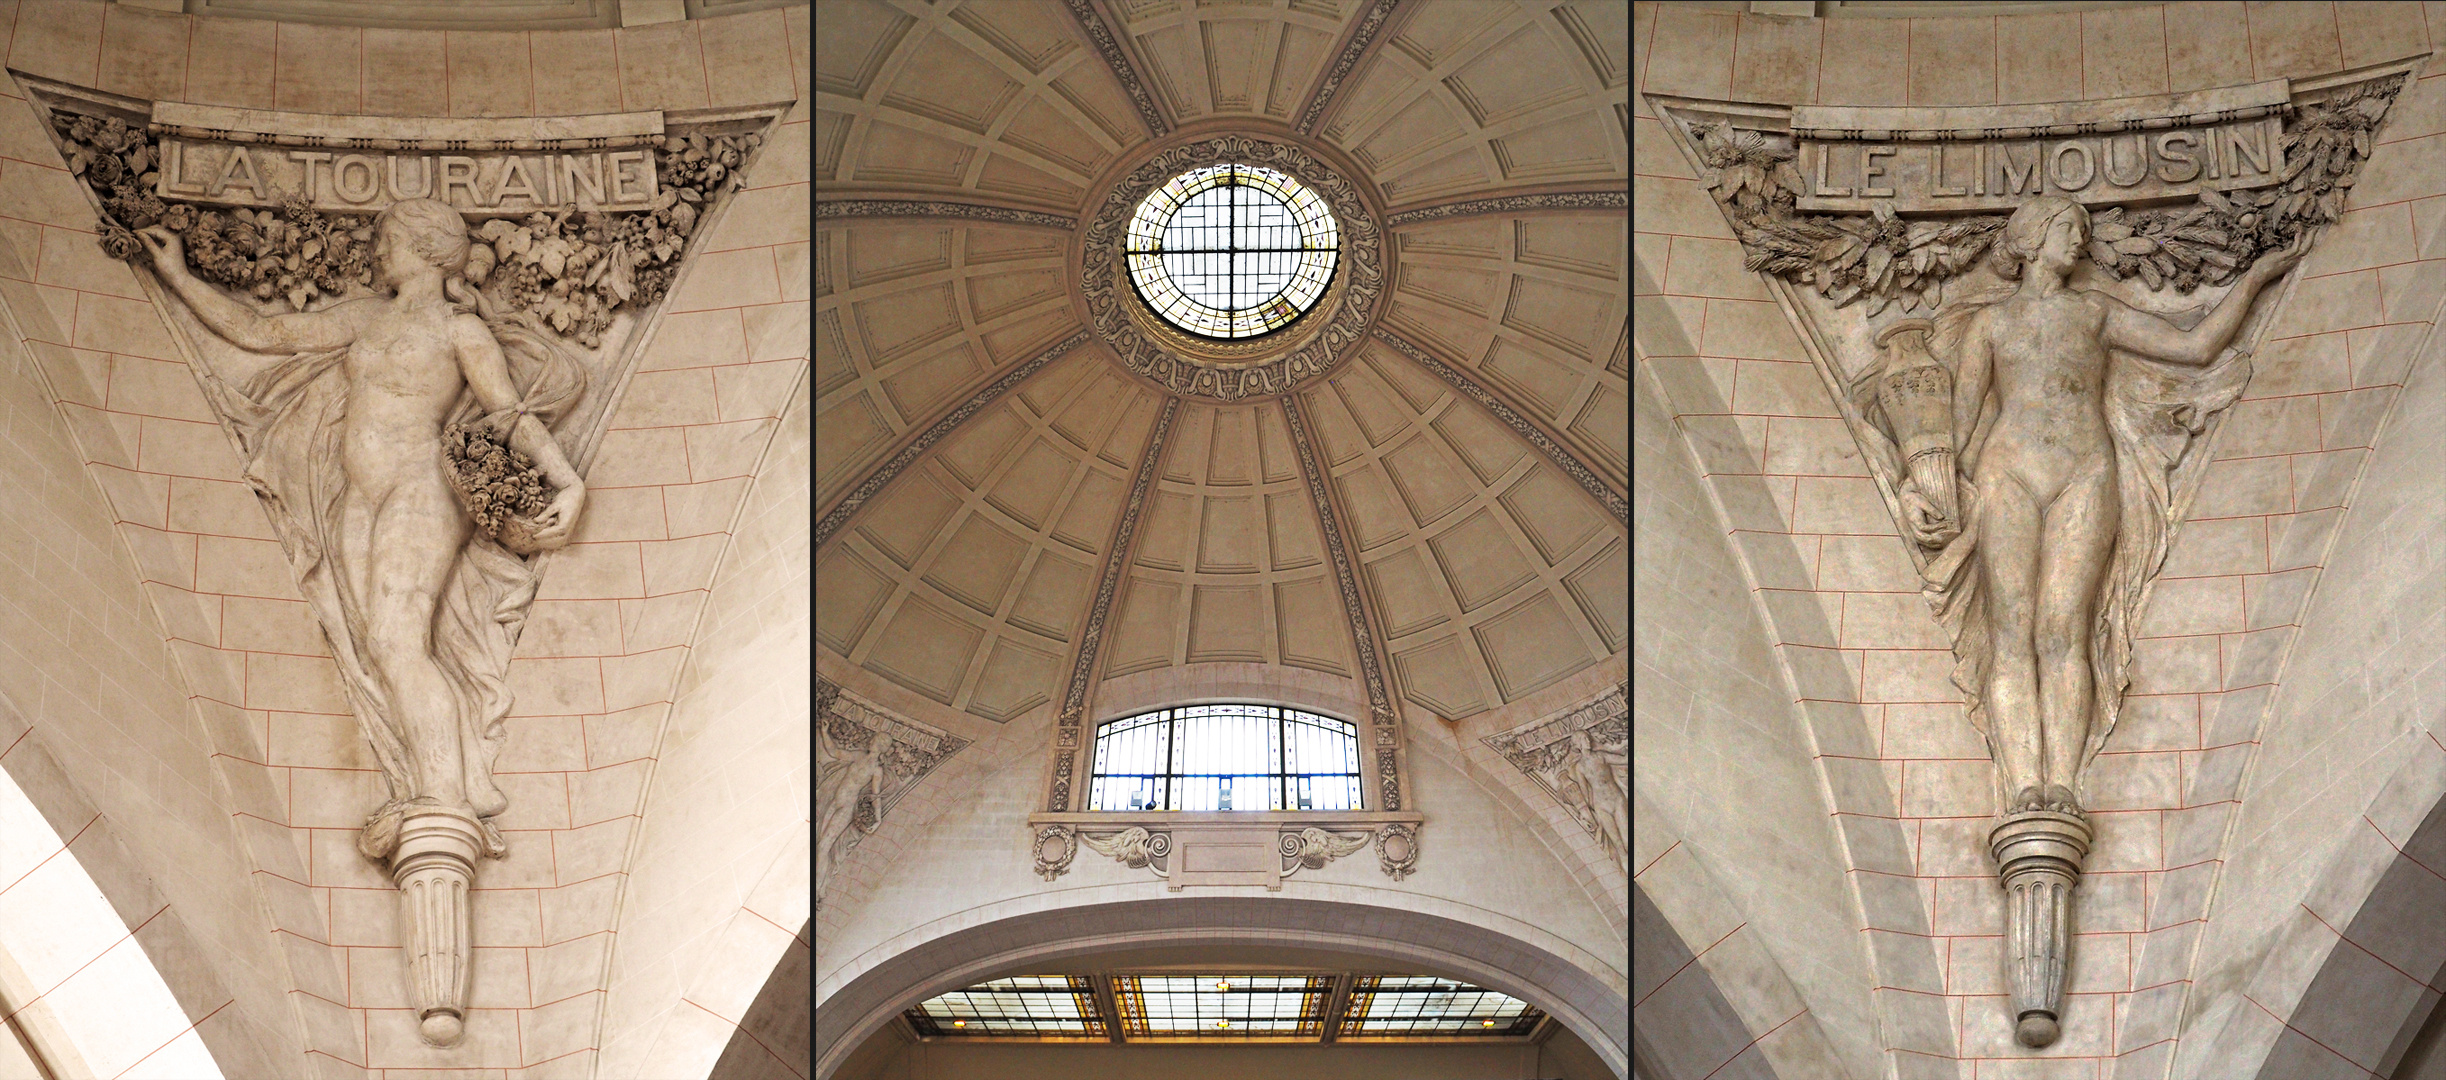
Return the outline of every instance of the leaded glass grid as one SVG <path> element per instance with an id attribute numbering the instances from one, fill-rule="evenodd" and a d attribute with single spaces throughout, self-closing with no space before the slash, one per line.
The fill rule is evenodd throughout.
<path id="1" fill-rule="evenodd" d="M 1114 980 L 1120 1027 L 1125 1037 L 1187 1037 L 1210 1038 L 1322 1037 L 1324 1012 L 1335 980 L 1327 976 L 1219 975 L 1124 975 Z"/>
<path id="2" fill-rule="evenodd" d="M 907 1013 L 912 1026 L 922 1035 L 1019 1035 L 1023 1036 L 1100 1038 L 1107 1035 L 1106 1022 L 1095 1000 L 1093 979 L 1086 976 L 1020 976 L 995 980 L 943 994 L 920 1003 Z"/>
<path id="3" fill-rule="evenodd" d="M 1338 1037 L 1469 1036 L 1513 1036 L 1529 1034 L 1543 1014 L 1518 999 L 1490 990 L 1434 976 L 1363 976 L 1356 979 L 1339 1028 Z"/>
<path id="4" fill-rule="evenodd" d="M 1098 728 L 1086 811 L 1356 810 L 1362 808 L 1356 724 L 1303 711 L 1256 704 L 1216 704 L 1163 709 L 1109 722 Z"/>
<path id="5" fill-rule="evenodd" d="M 1252 337 L 1287 326 L 1312 306 L 1330 282 L 1338 257 L 1338 226 L 1322 198 L 1287 174 L 1261 166 L 1221 164 L 1188 171 L 1151 192 L 1138 206 L 1129 224 L 1125 252 L 1133 286 L 1150 307 L 1174 325 L 1201 336 L 1228 339 Z"/>

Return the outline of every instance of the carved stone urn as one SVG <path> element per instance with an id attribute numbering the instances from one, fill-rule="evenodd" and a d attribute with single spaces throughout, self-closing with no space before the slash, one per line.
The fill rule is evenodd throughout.
<path id="1" fill-rule="evenodd" d="M 1999 869 L 1999 880 L 2007 895 L 2005 943 L 2017 1038 L 2024 1046 L 2045 1047 L 2060 1035 L 2061 999 L 2070 939 L 2071 897 L 2092 841 L 2092 830 L 2081 816 L 2050 811 L 2025 811 L 2007 815 L 1989 834 L 1989 847 Z"/>

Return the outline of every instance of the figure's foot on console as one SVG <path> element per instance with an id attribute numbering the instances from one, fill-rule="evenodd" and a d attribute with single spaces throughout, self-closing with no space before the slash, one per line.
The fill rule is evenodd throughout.
<path id="1" fill-rule="evenodd" d="M 2046 797 L 2040 786 L 2034 784 L 2022 788 L 2010 801 L 2006 809 L 2007 814 L 2044 810 L 2048 809 Z"/>
<path id="2" fill-rule="evenodd" d="M 2045 786 L 2044 809 L 2053 812 L 2085 817 L 2083 810 L 2078 804 L 2072 791 L 2067 785 L 2057 784 L 2050 784 Z"/>

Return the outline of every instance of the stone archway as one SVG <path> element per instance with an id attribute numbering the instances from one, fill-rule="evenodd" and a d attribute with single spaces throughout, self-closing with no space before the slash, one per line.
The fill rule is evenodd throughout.
<path id="1" fill-rule="evenodd" d="M 1518 997 L 1546 1011 L 1594 1050 L 1618 1076 L 1628 1076 L 1630 1033 L 1626 992 L 1538 944 L 1466 922 L 1401 909 L 1319 900 L 1234 896 L 1191 897 L 1076 905 L 970 925 L 938 935 L 881 960 L 819 1001 L 816 1008 L 816 1078 L 829 1079 L 859 1045 L 898 1012 L 925 998 L 1029 963 L 1046 963 L 1119 948 L 1145 946 L 1305 945 L 1431 969 Z M 907 936 L 924 939 L 932 928 L 919 928 Z"/>

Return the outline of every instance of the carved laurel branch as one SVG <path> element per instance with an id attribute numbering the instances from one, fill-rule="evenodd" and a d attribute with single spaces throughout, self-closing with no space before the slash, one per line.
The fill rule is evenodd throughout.
<path id="1" fill-rule="evenodd" d="M 1106 23 L 1087 0 L 1064 0 L 1065 5 L 1086 34 L 1110 70 L 1129 96 L 1151 133 L 1159 138 L 1169 134 L 1170 128 L 1135 72 Z"/>
<path id="2" fill-rule="evenodd" d="M 1908 311 L 1937 304 L 1942 283 L 1970 269 L 1998 237 L 2005 215 L 1985 215 L 1907 223 L 1881 204 L 1873 214 L 1801 215 L 1795 207 L 1805 184 L 1792 164 L 1796 153 L 1783 135 L 1734 128 L 1723 122 L 1688 126 L 1710 175 L 1703 182 L 1732 222 L 1746 253 L 1745 267 L 1812 287 L 1840 307 L 1866 299 L 1872 317 L 1896 302 Z M 2153 292 L 2171 285 L 2180 293 L 2230 281 L 2262 253 L 2289 246 L 2302 231 L 2335 221 L 2404 76 L 2366 82 L 2290 112 L 2279 140 L 2287 164 L 2275 187 L 2221 194 L 2207 189 L 2189 203 L 2132 212 L 2116 206 L 2093 213 L 2093 238 L 2085 253 L 2112 279 L 2137 277 Z"/>
<path id="3" fill-rule="evenodd" d="M 816 216 L 818 220 L 872 217 L 922 217 L 968 219 L 999 223 L 1052 228 L 1068 231 L 1076 229 L 1077 219 L 1058 215 L 979 204 L 925 200 L 843 200 L 816 203 Z"/>
<path id="4" fill-rule="evenodd" d="M 1372 42 L 1396 8 L 1400 0 L 1375 0 L 1369 10 L 1361 16 L 1356 31 L 1337 57 L 1316 93 L 1306 106 L 1295 129 L 1301 136 L 1309 135 L 1328 108 L 1355 64 Z"/>
<path id="5" fill-rule="evenodd" d="M 1406 211 L 1387 216 L 1385 224 L 1390 228 L 1453 217 L 1545 210 L 1604 209 L 1628 209 L 1629 199 L 1627 191 L 1594 191 L 1520 195 L 1460 201 Z"/>
<path id="6" fill-rule="evenodd" d="M 1058 719 L 1056 776 L 1048 808 L 1055 813 L 1069 809 L 1073 761 L 1080 741 L 1087 691 L 1128 551 L 1181 402 L 1178 397 L 1167 397 L 1159 414 L 1121 514 L 1081 639 Z"/>
<path id="7" fill-rule="evenodd" d="M 1574 454 L 1556 442 L 1476 381 L 1441 359 L 1381 326 L 1373 331 L 1375 337 L 1427 368 L 1457 390 L 1477 402 L 1539 451 L 1601 504 L 1621 524 L 1628 526 L 1628 501 L 1616 493 Z"/>
<path id="8" fill-rule="evenodd" d="M 934 445 L 964 422 L 1056 358 L 1085 343 L 1089 334 L 1083 329 L 1044 350 L 970 396 L 960 406 L 928 427 L 921 435 L 872 472 L 816 523 L 815 544 L 819 549 L 840 530 L 854 513 Z"/>
<path id="9" fill-rule="evenodd" d="M 1383 285 L 1382 235 L 1354 184 L 1299 147 L 1251 136 L 1229 135 L 1168 149 L 1132 171 L 1110 191 L 1086 232 L 1082 288 L 1094 326 L 1128 368 L 1179 394 L 1226 401 L 1285 392 L 1330 368 L 1360 341 Z M 1306 317 L 1326 319 L 1324 329 L 1287 354 L 1269 361 L 1243 366 L 1220 365 L 1178 352 L 1139 330 L 1123 308 L 1126 299 L 1117 268 L 1129 217 L 1146 193 L 1185 170 L 1226 160 L 1260 163 L 1292 174 L 1328 201 L 1345 235 L 1342 251 L 1349 277 L 1345 286 L 1327 293 L 1331 306 Z"/>

